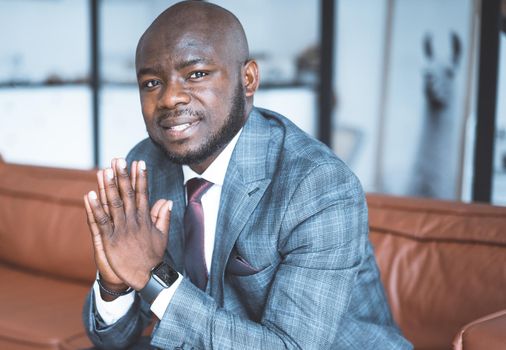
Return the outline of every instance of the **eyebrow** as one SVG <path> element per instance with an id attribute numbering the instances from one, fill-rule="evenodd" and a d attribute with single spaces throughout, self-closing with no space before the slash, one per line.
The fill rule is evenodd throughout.
<path id="1" fill-rule="evenodd" d="M 175 68 L 178 70 L 180 70 L 193 65 L 200 64 L 213 64 L 212 60 L 206 58 L 202 58 L 198 57 L 200 58 L 196 58 L 183 61 L 177 64 Z M 137 72 L 137 77 L 144 75 L 162 75 L 163 69 L 161 65 L 156 65 L 152 67 L 144 67 L 140 68 Z"/>
<path id="2" fill-rule="evenodd" d="M 210 60 L 206 58 L 199 58 L 201 57 L 197 58 L 191 59 L 185 61 L 179 62 L 181 63 L 176 64 L 176 69 L 179 70 L 193 65 L 200 64 L 210 64 L 214 63 Z"/>
<path id="3" fill-rule="evenodd" d="M 137 72 L 137 75 L 138 77 L 144 75 L 161 75 L 162 70 L 163 71 L 161 66 L 160 65 L 156 65 L 152 67 L 144 67 L 140 68 Z"/>

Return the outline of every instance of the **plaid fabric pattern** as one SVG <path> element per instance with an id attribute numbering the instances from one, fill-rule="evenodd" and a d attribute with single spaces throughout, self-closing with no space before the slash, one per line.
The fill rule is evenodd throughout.
<path id="1" fill-rule="evenodd" d="M 349 169 L 324 145 L 309 137 L 284 117 L 271 111 L 255 108 L 251 113 L 231 158 L 222 191 L 210 277 L 206 292 L 201 291 L 185 279 L 178 288 L 163 318 L 153 332 L 152 345 L 165 349 L 374 349 L 412 349 L 411 343 L 405 340 L 393 321 L 379 277 L 379 273 L 368 237 L 367 207 L 361 185 Z M 184 196 L 181 168 L 170 163 L 148 139 L 131 150 L 128 160 L 144 159 L 149 167 L 151 202 L 161 197 L 174 200 L 167 257 L 177 270 L 183 272 L 182 239 L 182 216 L 184 212 Z M 92 305 L 88 303 L 83 312 L 93 341 L 105 348 L 115 348 L 114 339 L 133 339 L 141 330 L 147 307 L 135 307 L 122 320 L 104 330 L 97 328 Z M 254 268 L 252 274 L 234 275 L 229 268 L 237 256 Z"/>

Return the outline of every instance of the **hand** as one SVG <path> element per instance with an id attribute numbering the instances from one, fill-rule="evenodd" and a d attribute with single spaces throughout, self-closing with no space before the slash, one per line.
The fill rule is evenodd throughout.
<path id="1" fill-rule="evenodd" d="M 93 215 L 88 197 L 88 195 L 84 195 L 84 200 L 87 216 L 87 222 L 91 232 L 94 251 L 95 261 L 101 280 L 107 287 L 111 287 L 111 290 L 117 291 L 126 290 L 128 287 L 114 272 L 106 258 L 105 252 L 100 234 L 100 231 Z M 97 173 L 97 179 L 101 202 L 105 211 L 109 216 L 109 212 L 103 178 L 103 170 L 99 170 Z M 113 158 L 113 165 L 115 164 L 115 160 Z"/>
<path id="2" fill-rule="evenodd" d="M 142 289 L 148 281 L 151 268 L 162 260 L 167 244 L 170 219 L 171 201 L 163 199 L 156 201 L 150 212 L 148 203 L 146 166 L 143 161 L 132 163 L 132 176 L 128 175 L 125 160 L 120 159 L 112 161 L 112 167 L 97 173 L 100 192 L 100 200 L 94 190 L 84 197 L 91 234 L 92 233 L 96 264 L 102 277 L 102 281 L 117 286 L 123 284 L 123 287 L 130 286 L 137 290 Z"/>
<path id="3" fill-rule="evenodd" d="M 87 216 L 88 225 L 92 236 L 93 247 L 94 249 L 95 262 L 100 275 L 101 283 L 109 290 L 120 292 L 129 288 L 115 273 L 109 264 L 106 257 L 99 229 L 92 212 L 89 201 L 88 195 L 84 195 L 84 200 Z M 99 170 L 97 173 L 97 178 L 101 202 L 105 211 L 109 215 L 108 207 L 103 178 L 103 171 Z M 131 166 L 132 170 L 132 187 L 135 187 L 135 178 L 134 174 L 137 170 L 137 163 L 135 160 Z M 116 297 L 106 293 L 101 290 L 101 296 L 103 300 L 110 301 L 116 299 Z M 114 158 L 111 165 L 115 167 L 116 160 Z"/>

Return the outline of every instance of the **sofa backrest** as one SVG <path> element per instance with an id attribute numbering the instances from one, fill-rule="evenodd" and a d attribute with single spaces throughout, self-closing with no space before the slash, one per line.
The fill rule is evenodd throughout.
<path id="1" fill-rule="evenodd" d="M 367 199 L 369 208 L 370 234 L 383 281 L 394 316 L 405 336 L 419 349 L 450 349 L 453 337 L 463 325 L 478 318 L 506 307 L 506 208 L 480 204 L 468 204 L 426 199 L 400 198 L 388 196 L 369 194 Z"/>
<path id="2" fill-rule="evenodd" d="M 50 168 L 9 164 L 0 160 L 0 262 L 38 273 L 89 283 L 93 281 L 96 271 L 93 259 L 91 240 L 87 225 L 83 202 L 83 195 L 92 189 L 96 189 L 95 172 L 91 171 Z"/>

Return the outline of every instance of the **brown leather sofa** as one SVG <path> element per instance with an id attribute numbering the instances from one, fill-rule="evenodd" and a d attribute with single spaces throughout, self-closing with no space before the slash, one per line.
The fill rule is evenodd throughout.
<path id="1" fill-rule="evenodd" d="M 91 346 L 83 327 L 81 317 L 82 304 L 95 276 L 95 271 L 90 238 L 83 209 L 82 195 L 95 187 L 94 173 L 87 171 L 69 170 L 8 164 L 0 162 L 0 349 L 10 350 L 47 349 L 77 349 Z"/>
<path id="2" fill-rule="evenodd" d="M 381 272 L 383 281 L 394 316 L 405 336 L 414 344 L 416 349 L 452 349 L 452 338 L 455 349 L 480 349 L 487 350 L 506 349 L 506 207 L 497 207 L 481 204 L 470 204 L 424 199 L 402 198 L 369 194 L 368 199 L 370 226 L 370 236 Z"/>
<path id="3" fill-rule="evenodd" d="M 451 349 L 453 337 L 456 349 L 506 349 L 506 209 L 484 205 L 403 198 L 370 194 L 368 198 L 371 234 L 383 280 L 394 315 L 404 334 L 419 349 Z M 94 172 L 8 164 L 0 161 L 0 295 L 0 349 L 17 350 L 40 349 L 81 349 L 91 346 L 85 334 L 81 319 L 82 303 L 95 275 L 91 244 L 82 203 L 82 195 L 96 187 Z"/>

